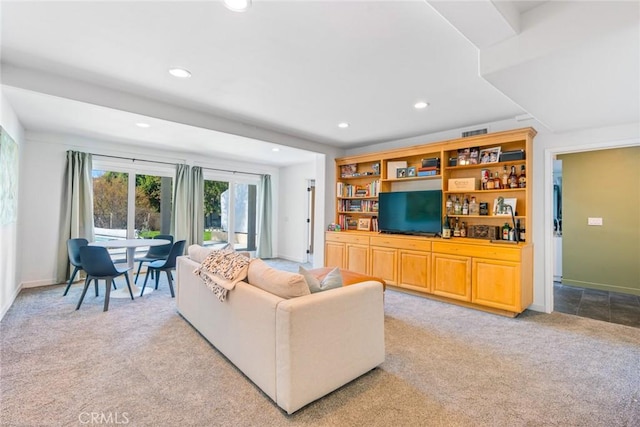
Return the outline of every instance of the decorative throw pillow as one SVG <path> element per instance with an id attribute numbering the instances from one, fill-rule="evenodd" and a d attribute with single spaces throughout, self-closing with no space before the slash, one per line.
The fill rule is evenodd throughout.
<path id="1" fill-rule="evenodd" d="M 299 274 L 295 273 L 278 270 L 271 267 L 262 260 L 258 258 L 250 261 L 248 273 L 248 282 L 252 285 L 278 296 L 287 299 L 310 294 L 309 288 L 303 276 Z"/>
<path id="2" fill-rule="evenodd" d="M 342 276 L 340 271 L 337 267 L 332 270 L 321 280 L 316 277 L 312 273 L 300 266 L 299 268 L 299 272 L 305 279 L 311 293 L 314 293 L 331 289 L 338 288 L 343 286 Z"/>
<path id="3" fill-rule="evenodd" d="M 189 246 L 187 252 L 190 259 L 196 262 L 201 263 L 206 259 L 209 254 L 216 250 L 233 249 L 230 243 L 222 247 L 216 248 L 218 247 L 204 247 L 198 244 L 194 244 Z"/>

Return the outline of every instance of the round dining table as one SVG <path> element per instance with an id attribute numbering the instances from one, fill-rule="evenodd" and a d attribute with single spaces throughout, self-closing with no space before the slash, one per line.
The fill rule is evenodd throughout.
<path id="1" fill-rule="evenodd" d="M 141 247 L 166 245 L 172 243 L 168 240 L 164 239 L 137 239 L 117 239 L 92 242 L 88 245 L 104 247 L 109 249 L 118 248 L 126 248 L 126 259 L 129 270 L 127 273 L 131 287 L 132 292 L 135 298 L 140 295 L 140 288 L 137 287 L 133 279 L 133 272 L 136 248 Z M 123 286 L 111 292 L 111 298 L 131 298 L 127 288 Z M 145 287 L 144 295 L 153 292 L 153 287 Z"/>

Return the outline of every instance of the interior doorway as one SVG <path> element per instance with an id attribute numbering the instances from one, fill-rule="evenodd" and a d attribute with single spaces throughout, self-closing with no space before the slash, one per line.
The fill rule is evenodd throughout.
<path id="1" fill-rule="evenodd" d="M 306 251 L 306 262 L 313 264 L 314 231 L 315 217 L 315 180 L 308 180 L 307 184 L 308 208 L 306 223 L 307 229 L 306 234 L 307 238 Z"/>

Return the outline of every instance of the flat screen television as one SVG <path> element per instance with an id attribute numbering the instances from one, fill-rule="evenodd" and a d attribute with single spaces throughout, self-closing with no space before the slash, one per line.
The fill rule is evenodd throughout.
<path id="1" fill-rule="evenodd" d="M 442 224 L 442 190 L 424 190 L 419 191 L 385 192 L 379 194 L 379 206 L 378 219 L 379 231 L 387 233 L 436 235 L 440 233 Z"/>

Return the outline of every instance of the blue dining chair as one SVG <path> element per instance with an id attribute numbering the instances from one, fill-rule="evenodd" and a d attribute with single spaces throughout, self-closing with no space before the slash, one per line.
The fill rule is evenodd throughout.
<path id="1" fill-rule="evenodd" d="M 129 268 L 125 267 L 116 267 L 113 262 L 106 248 L 97 246 L 82 246 L 79 251 L 81 264 L 87 275 L 85 281 L 85 285 L 79 301 L 77 305 L 76 310 L 80 308 L 90 283 L 94 279 L 97 291 L 98 280 L 106 280 L 105 287 L 106 292 L 103 312 L 107 311 L 109 304 L 111 286 L 114 278 L 124 274 L 132 301 L 134 299 L 128 275 Z"/>
<path id="2" fill-rule="evenodd" d="M 138 277 L 140 273 L 143 263 L 148 262 L 153 262 L 159 260 L 163 260 L 167 258 L 171 249 L 174 239 L 172 235 L 164 235 L 160 234 L 152 238 L 157 239 L 169 240 L 171 242 L 169 244 L 157 246 L 151 246 L 146 254 L 143 256 L 135 259 L 136 262 L 139 262 L 138 267 L 135 278 L 134 283 L 137 283 Z"/>
<path id="3" fill-rule="evenodd" d="M 63 296 L 66 296 L 78 272 L 83 269 L 79 253 L 80 247 L 88 246 L 88 240 L 83 238 L 73 238 L 67 240 L 67 245 L 69 261 L 74 267 L 73 271 L 63 294 Z M 98 296 L 98 287 L 96 282 L 96 296 Z M 113 281 L 113 285 L 114 289 L 117 289 L 115 281 Z"/>
<path id="4" fill-rule="evenodd" d="M 185 240 L 175 242 L 173 245 L 166 260 L 158 260 L 150 263 L 147 270 L 155 272 L 155 289 L 158 289 L 159 278 L 162 271 L 166 273 L 172 297 L 175 297 L 172 279 L 171 270 L 175 269 L 176 265 L 176 257 L 183 255 L 185 244 Z M 144 292 L 149 276 L 147 273 L 140 295 L 141 297 Z"/>

